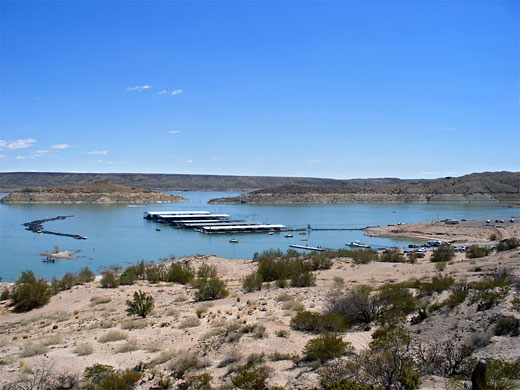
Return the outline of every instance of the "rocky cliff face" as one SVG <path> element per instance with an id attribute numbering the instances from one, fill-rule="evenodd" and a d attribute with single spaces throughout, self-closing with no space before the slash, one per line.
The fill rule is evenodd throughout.
<path id="1" fill-rule="evenodd" d="M 178 196 L 161 193 L 135 187 L 128 187 L 104 181 L 100 182 L 54 187 L 34 187 L 12 192 L 8 195 L 0 200 L 3 203 L 145 203 L 168 202 L 175 202 L 186 201 L 186 199 Z"/>

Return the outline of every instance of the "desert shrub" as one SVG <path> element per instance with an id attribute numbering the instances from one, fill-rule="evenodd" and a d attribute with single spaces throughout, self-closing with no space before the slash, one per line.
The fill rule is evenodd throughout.
<path id="1" fill-rule="evenodd" d="M 95 296 L 91 298 L 90 299 L 90 305 L 93 306 L 100 304 L 103 304 L 111 302 L 112 299 L 110 297 L 100 296 Z"/>
<path id="2" fill-rule="evenodd" d="M 229 293 L 224 282 L 216 277 L 214 278 L 208 278 L 210 279 L 202 278 L 198 279 L 196 286 L 198 290 L 195 294 L 195 299 L 198 301 L 211 300 L 220 299 L 225 297 L 229 295 Z"/>
<path id="3" fill-rule="evenodd" d="M 378 320 L 384 324 L 394 324 L 405 319 L 407 315 L 411 313 L 417 309 L 420 303 L 419 299 L 413 295 L 405 285 L 399 284 L 387 284 L 380 287 L 377 297 L 378 303 L 384 307 Z"/>
<path id="4" fill-rule="evenodd" d="M 237 368 L 234 375 L 231 376 L 231 381 L 235 389 L 250 390 L 262 390 L 267 389 L 266 382 L 270 375 L 271 371 L 268 367 L 264 366 L 257 366 L 253 364 L 248 363 Z"/>
<path id="5" fill-rule="evenodd" d="M 63 275 L 63 276 L 60 282 L 61 289 L 64 290 L 68 290 L 72 288 L 76 283 L 76 277 L 77 276 L 72 273 L 68 272 Z"/>
<path id="6" fill-rule="evenodd" d="M 199 268 L 197 271 L 197 277 L 202 278 L 206 278 L 217 277 L 218 275 L 218 270 L 216 266 L 205 263 L 203 263 Z"/>
<path id="7" fill-rule="evenodd" d="M 190 376 L 186 379 L 184 383 L 180 384 L 178 388 L 180 390 L 212 390 L 213 388 L 210 383 L 213 378 L 209 373 L 205 373 L 198 375 L 194 376 Z"/>
<path id="8" fill-rule="evenodd" d="M 419 282 L 411 285 L 411 287 L 418 288 L 420 296 L 430 296 L 434 293 L 440 293 L 446 290 L 452 286 L 455 282 L 453 278 L 449 276 L 444 276 L 440 274 L 431 278 L 431 282 Z"/>
<path id="9" fill-rule="evenodd" d="M 134 292 L 132 301 L 128 300 L 126 302 L 127 308 L 126 310 L 129 315 L 136 315 L 140 316 L 144 318 L 153 310 L 154 306 L 154 301 L 153 297 L 140 290 L 138 292 Z"/>
<path id="10" fill-rule="evenodd" d="M 517 237 L 512 237 L 512 238 L 500 241 L 496 247 L 497 251 L 502 251 L 511 250 L 516 248 L 520 246 L 520 241 Z"/>
<path id="11" fill-rule="evenodd" d="M 399 249 L 391 249 L 383 251 L 379 256 L 379 259 L 377 259 L 381 262 L 387 262 L 400 263 L 405 262 L 405 258 L 404 257 L 401 253 Z"/>
<path id="12" fill-rule="evenodd" d="M 7 287 L 5 287 L 0 294 L 0 301 L 4 301 L 10 299 L 11 295 L 10 289 Z"/>
<path id="13" fill-rule="evenodd" d="M 303 359 L 307 361 L 318 361 L 323 362 L 340 357 L 345 353 L 347 345 L 341 338 L 333 335 L 326 335 L 308 341 L 303 350 Z"/>
<path id="14" fill-rule="evenodd" d="M 45 345 L 41 344 L 29 344 L 24 347 L 24 348 L 20 353 L 20 357 L 25 358 L 31 357 L 44 354 L 48 352 L 48 348 Z"/>
<path id="15" fill-rule="evenodd" d="M 138 278 L 137 274 L 134 267 L 129 267 L 123 271 L 119 276 L 119 283 L 122 285 L 131 285 L 135 283 Z"/>
<path id="16" fill-rule="evenodd" d="M 418 368 L 423 375 L 436 375 L 446 377 L 460 376 L 467 377 L 471 374 L 475 360 L 471 357 L 475 349 L 475 343 L 463 342 L 457 342 L 450 340 L 443 342 L 436 341 L 425 344 L 421 344 L 415 345 L 412 351 L 412 355 L 417 363 Z"/>
<path id="17" fill-rule="evenodd" d="M 371 286 L 361 285 L 356 287 L 351 291 L 344 294 L 334 295 L 330 296 L 327 305 L 327 309 L 328 313 L 341 315 L 349 322 L 353 324 L 363 323 L 368 324 L 381 316 L 384 308 L 376 294 L 372 294 Z"/>
<path id="18" fill-rule="evenodd" d="M 431 313 L 432 312 L 439 310 L 446 306 L 450 308 L 453 308 L 464 302 L 467 296 L 468 296 L 469 288 L 465 283 L 461 283 L 452 287 L 450 294 L 446 299 L 440 302 L 431 305 L 428 309 Z"/>
<path id="19" fill-rule="evenodd" d="M 496 241 L 498 239 L 497 235 L 493 233 L 493 234 L 490 235 L 489 238 L 490 241 Z"/>
<path id="20" fill-rule="evenodd" d="M 145 269 L 145 277 L 148 282 L 154 284 L 156 284 L 164 280 L 163 266 L 159 265 L 151 264 L 152 265 L 148 265 Z"/>
<path id="21" fill-rule="evenodd" d="M 172 371 L 173 376 L 178 379 L 180 379 L 190 370 L 195 369 L 202 368 L 207 365 L 207 363 L 199 359 L 195 352 L 185 351 L 179 351 L 169 367 Z"/>
<path id="22" fill-rule="evenodd" d="M 359 249 L 357 250 L 351 251 L 347 251 L 346 255 L 351 258 L 355 264 L 367 264 L 373 261 L 377 261 L 378 259 L 378 252 L 370 249 L 366 250 Z"/>
<path id="23" fill-rule="evenodd" d="M 331 269 L 333 265 L 333 261 L 331 259 L 317 255 L 313 256 L 312 256 L 310 260 L 311 268 L 314 271 Z"/>
<path id="24" fill-rule="evenodd" d="M 498 287 L 505 287 L 514 283 L 516 278 L 513 272 L 510 268 L 502 267 L 498 267 L 491 272 L 487 279 L 492 283 L 493 286 Z"/>
<path id="25" fill-rule="evenodd" d="M 356 371 L 356 367 L 360 364 L 356 361 L 343 359 L 343 360 L 328 361 L 319 368 L 318 372 L 320 379 L 321 390 L 376 390 L 373 385 L 360 384 L 351 379 L 347 379 L 347 377 L 352 375 L 352 372 Z"/>
<path id="26" fill-rule="evenodd" d="M 275 335 L 278 337 L 283 338 L 288 338 L 290 333 L 289 331 L 284 329 L 280 329 L 280 330 L 275 331 Z"/>
<path id="27" fill-rule="evenodd" d="M 102 273 L 102 277 L 100 281 L 102 289 L 103 288 L 117 288 L 119 285 L 119 281 L 114 272 L 113 272 L 109 270 Z"/>
<path id="28" fill-rule="evenodd" d="M 126 353 L 138 350 L 140 348 L 139 347 L 136 340 L 134 339 L 130 339 L 125 343 L 119 346 L 116 350 L 117 353 Z"/>
<path id="29" fill-rule="evenodd" d="M 191 282 L 194 278 L 195 274 L 191 267 L 187 264 L 176 263 L 172 263 L 168 269 L 167 269 L 165 277 L 165 281 L 169 282 L 182 284 L 185 285 Z"/>
<path id="30" fill-rule="evenodd" d="M 517 388 L 515 382 L 520 378 L 520 358 L 513 362 L 509 362 L 501 360 L 489 359 L 487 361 L 488 369 L 487 373 L 489 390 L 513 390 Z"/>
<path id="31" fill-rule="evenodd" d="M 315 275 L 311 272 L 303 270 L 295 272 L 291 275 L 291 287 L 308 287 L 315 286 L 316 284 L 316 279 Z"/>
<path id="32" fill-rule="evenodd" d="M 99 337 L 98 340 L 99 343 L 104 343 L 125 340 L 128 338 L 128 334 L 126 332 L 122 332 L 117 330 L 110 330 Z"/>
<path id="33" fill-rule="evenodd" d="M 259 262 L 266 259 L 272 259 L 279 258 L 283 256 L 283 252 L 279 249 L 275 249 L 271 248 L 272 249 L 265 250 L 260 253 L 256 252 L 255 252 L 253 256 L 253 260 Z"/>
<path id="34" fill-rule="evenodd" d="M 503 335 L 518 336 L 520 335 L 520 320 L 512 316 L 503 316 L 498 319 L 495 328 L 495 335 L 499 335 L 499 336 Z"/>
<path id="35" fill-rule="evenodd" d="M 455 253 L 453 248 L 448 244 L 443 244 L 433 251 L 429 261 L 438 263 L 441 262 L 448 262 L 452 260 L 455 256 Z"/>
<path id="36" fill-rule="evenodd" d="M 87 267 L 85 267 L 80 269 L 80 271 L 76 277 L 76 283 L 81 284 L 88 283 L 93 281 L 95 277 L 93 272 Z"/>
<path id="37" fill-rule="evenodd" d="M 483 247 L 476 245 L 472 245 L 467 248 L 466 253 L 466 257 L 469 258 L 477 258 L 484 257 L 488 255 L 492 252 L 492 249 L 488 247 Z"/>
<path id="38" fill-rule="evenodd" d="M 142 374 L 133 370 L 128 370 L 121 372 L 117 372 L 113 367 L 109 365 L 96 364 L 86 368 L 84 372 L 84 378 L 91 383 L 95 385 L 96 390 L 126 390 L 132 388 L 137 381 L 142 377 Z"/>
<path id="39" fill-rule="evenodd" d="M 286 259 L 278 259 L 266 258 L 259 261 L 258 270 L 257 272 L 262 276 L 263 281 L 270 282 L 280 280 L 286 280 L 290 278 L 292 273 L 295 262 L 294 260 Z"/>
<path id="40" fill-rule="evenodd" d="M 190 317 L 181 321 L 180 325 L 179 323 L 179 328 L 183 329 L 186 328 L 192 327 L 196 327 L 200 325 L 200 320 L 196 317 Z"/>
<path id="41" fill-rule="evenodd" d="M 296 314 L 292 319 L 290 323 L 291 328 L 296 330 L 315 333 L 332 332 L 342 332 L 346 330 L 347 324 L 344 318 L 340 315 L 332 313 L 321 314 L 308 311 L 304 311 Z"/>
<path id="42" fill-rule="evenodd" d="M 21 276 L 16 281 L 11 294 L 11 299 L 14 306 L 14 310 L 19 312 L 28 311 L 43 306 L 48 303 L 52 294 L 49 284 L 43 278 L 36 279 L 33 272 L 28 270 L 22 272 Z"/>
<path id="43" fill-rule="evenodd" d="M 121 322 L 121 329 L 127 330 L 142 329 L 146 327 L 148 322 L 144 319 L 128 319 L 130 320 L 125 320 Z"/>
<path id="44" fill-rule="evenodd" d="M 261 274 L 257 272 L 253 272 L 243 278 L 242 285 L 243 289 L 247 292 L 260 291 L 262 287 L 263 279 Z"/>
<path id="45" fill-rule="evenodd" d="M 75 353 L 79 356 L 84 356 L 92 354 L 94 350 L 94 347 L 89 343 L 86 343 L 77 345 L 73 352 Z"/>

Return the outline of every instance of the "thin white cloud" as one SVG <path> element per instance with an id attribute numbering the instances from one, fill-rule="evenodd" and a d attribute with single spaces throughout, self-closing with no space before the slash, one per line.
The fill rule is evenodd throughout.
<path id="1" fill-rule="evenodd" d="M 171 155 L 168 157 L 172 158 L 176 158 L 179 156 L 175 155 Z"/>
<path id="2" fill-rule="evenodd" d="M 42 155 L 51 152 L 48 150 L 38 150 L 37 149 L 36 154 L 38 154 Z"/>
<path id="3" fill-rule="evenodd" d="M 187 160 L 186 163 L 191 163 L 194 161 L 190 160 Z"/>
<path id="4" fill-rule="evenodd" d="M 432 171 L 420 171 L 422 172 L 418 172 L 422 175 L 438 175 L 439 173 L 440 172 Z"/>
<path id="5" fill-rule="evenodd" d="M 167 95 L 174 96 L 183 93 L 183 90 L 181 89 L 176 89 L 171 91 L 165 90 L 161 90 L 156 93 L 162 95 Z"/>
<path id="6" fill-rule="evenodd" d="M 317 160 L 306 160 L 303 162 L 308 163 L 319 163 L 319 161 Z"/>
<path id="7" fill-rule="evenodd" d="M 0 154 L 0 158 L 4 158 L 5 156 L 6 155 Z"/>
<path id="8" fill-rule="evenodd" d="M 9 150 L 14 150 L 26 148 L 30 147 L 36 142 L 38 142 L 34 139 L 21 139 L 14 141 L 10 141 L 0 140 L 0 150 L 6 149 Z"/>
<path id="9" fill-rule="evenodd" d="M 15 159 L 32 159 L 40 157 L 47 155 L 50 151 L 48 150 L 37 150 L 36 152 L 29 155 L 21 156 L 16 156 Z"/>
<path id="10" fill-rule="evenodd" d="M 139 86 L 127 87 L 126 90 L 129 91 L 134 91 L 141 92 L 151 88 L 153 88 L 149 85 L 142 85 L 144 86 Z"/>
<path id="11" fill-rule="evenodd" d="M 169 134 L 178 134 L 182 132 L 178 130 L 174 130 L 172 131 L 168 131 Z"/>
<path id="12" fill-rule="evenodd" d="M 52 149 L 64 149 L 72 147 L 72 145 L 66 144 L 56 144 L 51 146 Z"/>
<path id="13" fill-rule="evenodd" d="M 81 171 L 77 171 L 73 170 L 69 172 L 74 173 L 86 173 L 88 172 L 83 170 Z"/>
<path id="14" fill-rule="evenodd" d="M 107 155 L 108 153 L 108 151 L 106 150 L 95 150 L 93 151 L 85 153 L 88 155 Z"/>

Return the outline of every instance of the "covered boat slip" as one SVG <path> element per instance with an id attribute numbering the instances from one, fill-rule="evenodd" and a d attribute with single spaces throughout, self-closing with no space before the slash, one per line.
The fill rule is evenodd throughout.
<path id="1" fill-rule="evenodd" d="M 203 226 L 201 229 L 202 232 L 207 234 L 228 233 L 243 233 L 266 232 L 277 232 L 282 231 L 286 227 L 283 225 L 273 225 L 269 224 L 261 225 L 242 225 L 220 226 Z"/>
<path id="2" fill-rule="evenodd" d="M 198 215 L 200 216 L 212 214 L 210 212 L 206 211 L 148 211 L 144 213 L 144 218 L 147 219 L 159 219 L 160 216 L 179 216 L 183 215 L 185 216 Z"/>
<path id="3" fill-rule="evenodd" d="M 166 223 L 181 229 L 190 229 L 209 234 L 220 233 L 242 233 L 265 232 L 275 232 L 285 230 L 285 226 L 277 224 L 264 224 L 260 222 L 250 222 L 242 220 L 230 220 L 228 214 L 213 214 L 207 211 L 154 211 L 145 213 L 144 219 L 151 219 L 161 223 Z"/>

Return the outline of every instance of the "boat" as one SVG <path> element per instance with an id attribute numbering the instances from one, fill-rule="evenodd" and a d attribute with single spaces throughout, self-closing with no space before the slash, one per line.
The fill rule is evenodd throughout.
<path id="1" fill-rule="evenodd" d="M 362 248 L 367 249 L 372 248 L 369 245 L 361 243 L 358 241 L 354 242 L 352 242 L 345 244 L 348 246 L 358 248 Z"/>
<path id="2" fill-rule="evenodd" d="M 291 234 L 286 234 L 285 237 L 287 238 L 291 238 L 294 236 Z"/>
<path id="3" fill-rule="evenodd" d="M 55 259 L 51 257 L 48 256 L 44 258 L 43 257 L 42 262 L 47 263 L 55 263 Z"/>
<path id="4" fill-rule="evenodd" d="M 308 233 L 304 232 L 300 232 L 299 235 L 305 235 Z"/>
<path id="5" fill-rule="evenodd" d="M 161 229 L 160 228 L 156 228 L 156 231 L 161 231 Z"/>
<path id="6" fill-rule="evenodd" d="M 306 238 L 302 238 L 304 239 L 300 239 L 300 241 L 308 241 L 308 239 Z"/>
<path id="7" fill-rule="evenodd" d="M 230 239 L 229 242 L 232 243 L 238 243 L 238 240 L 236 239 Z"/>
<path id="8" fill-rule="evenodd" d="M 266 234 L 270 235 L 274 235 L 274 233 L 273 232 L 269 232 Z"/>

